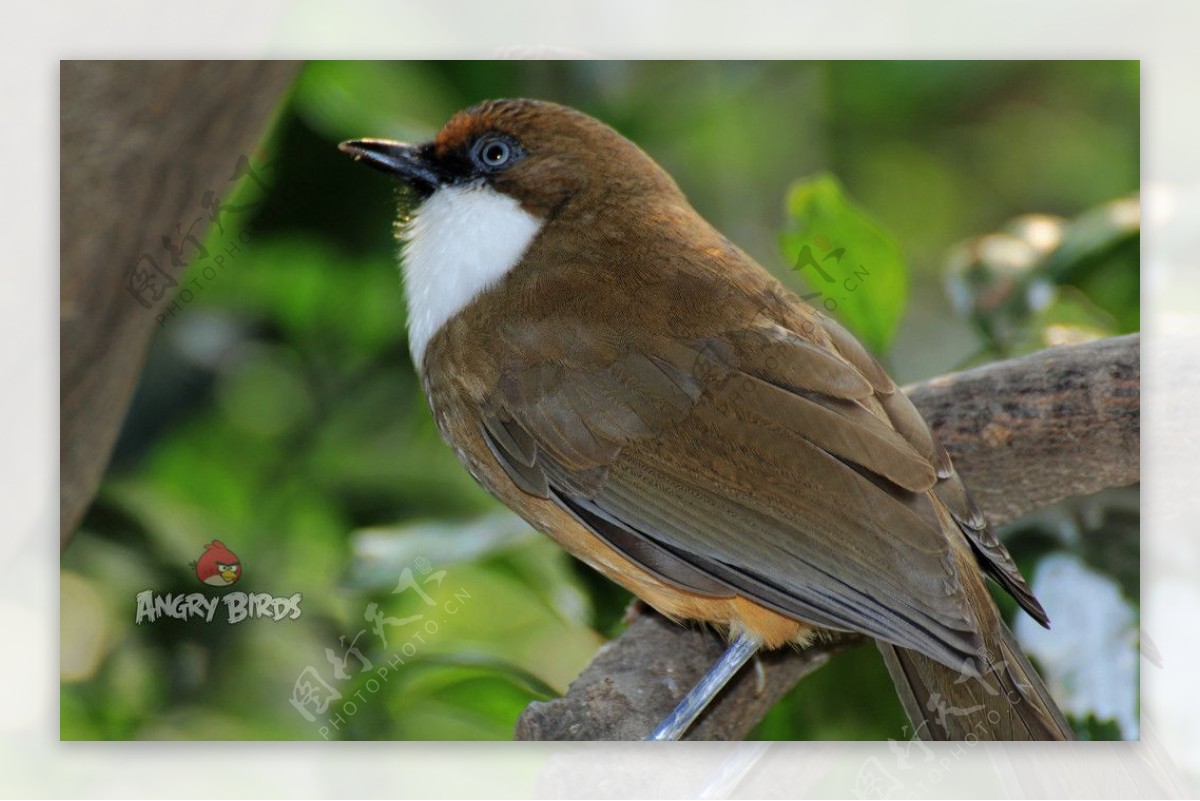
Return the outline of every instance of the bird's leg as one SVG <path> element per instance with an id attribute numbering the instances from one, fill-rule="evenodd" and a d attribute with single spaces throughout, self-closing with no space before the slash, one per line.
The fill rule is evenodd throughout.
<path id="1" fill-rule="evenodd" d="M 762 644 L 762 639 L 753 634 L 741 633 L 730 645 L 723 655 L 682 700 L 674 710 L 656 728 L 647 740 L 678 740 L 721 690 L 758 650 Z"/>

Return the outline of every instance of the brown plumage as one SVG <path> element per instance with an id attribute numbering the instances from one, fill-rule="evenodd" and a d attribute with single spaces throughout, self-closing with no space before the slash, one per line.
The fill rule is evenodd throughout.
<path id="1" fill-rule="evenodd" d="M 1002 544 L 993 535 L 928 426 L 874 358 L 843 327 L 804 303 L 698 216 L 667 174 L 633 144 L 599 122 L 565 107 L 531 101 L 493 101 L 458 114 L 424 153 L 443 175 L 457 174 L 480 135 L 499 132 L 519 143 L 525 155 L 517 165 L 485 180 L 544 223 L 517 265 L 437 330 L 419 366 L 439 429 L 477 480 L 537 528 L 671 618 L 705 621 L 761 635 L 769 647 L 808 642 L 818 628 L 860 632 L 876 638 L 919 735 L 937 738 L 1062 739 L 1071 732 L 1004 625 L 983 581 L 993 576 L 1037 620 L 1046 618 Z"/>

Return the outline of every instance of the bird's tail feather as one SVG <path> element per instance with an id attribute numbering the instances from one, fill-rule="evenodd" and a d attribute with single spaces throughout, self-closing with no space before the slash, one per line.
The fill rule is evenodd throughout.
<path id="1" fill-rule="evenodd" d="M 1041 678 L 1026 658 L 1012 633 L 1003 622 L 999 622 L 983 660 L 986 665 L 980 677 L 969 676 L 933 660 L 919 652 L 880 642 L 879 647 L 903 705 L 919 737 L 928 740 L 1072 740 L 1074 735 Z"/>

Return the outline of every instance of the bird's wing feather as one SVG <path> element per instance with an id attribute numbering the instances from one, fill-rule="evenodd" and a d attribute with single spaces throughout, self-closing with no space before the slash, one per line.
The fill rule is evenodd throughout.
<path id="1" fill-rule="evenodd" d="M 834 322 L 822 319 L 825 343 L 761 317 L 748 327 L 701 339 L 651 337 L 615 347 L 610 338 L 573 331 L 570 353 L 556 349 L 556 358 L 502 375 L 483 413 L 485 439 L 508 474 L 526 492 L 556 500 L 609 544 L 670 583 L 709 595 L 737 594 L 819 626 L 863 632 L 957 666 L 980 648 L 977 622 L 960 583 L 948 536 L 930 507 L 930 494 L 952 469 L 917 413 L 870 356 Z"/>

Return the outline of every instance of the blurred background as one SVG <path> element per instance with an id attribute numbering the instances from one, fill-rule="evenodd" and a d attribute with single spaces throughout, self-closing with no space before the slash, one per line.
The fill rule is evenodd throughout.
<path id="1" fill-rule="evenodd" d="M 503 62 L 307 63 L 258 149 L 196 201 L 195 217 L 211 222 L 178 274 L 183 289 L 161 326 L 99 496 L 61 560 L 61 736 L 66 739 L 507 739 L 526 704 L 562 693 L 602 643 L 619 633 L 630 597 L 533 533 L 475 485 L 437 435 L 410 362 L 392 226 L 401 197 L 390 179 L 351 163 L 335 143 L 359 136 L 428 140 L 455 110 L 488 97 L 531 96 L 567 103 L 602 119 L 642 146 L 674 176 L 699 212 L 798 292 L 829 302 L 903 383 L 1044 347 L 1139 330 L 1139 74 L 1137 62 Z M 1061 504 L 1006 528 L 1007 542 L 1056 622 L 1053 637 L 1016 626 L 1083 737 L 1137 738 L 1137 680 L 1138 634 L 1138 489 L 1127 488 Z M 864 648 L 839 658 L 800 685 L 755 731 L 763 739 L 905 739 L 905 719 L 877 652 Z M 296 620 L 178 621 L 134 622 L 139 591 L 302 595 L 303 614 Z M 800 254 L 823 237 L 836 247 L 871 246 L 873 276 L 849 297 L 833 296 Z M 244 576 L 228 590 L 204 587 L 190 566 L 214 538 L 238 554 Z"/>

